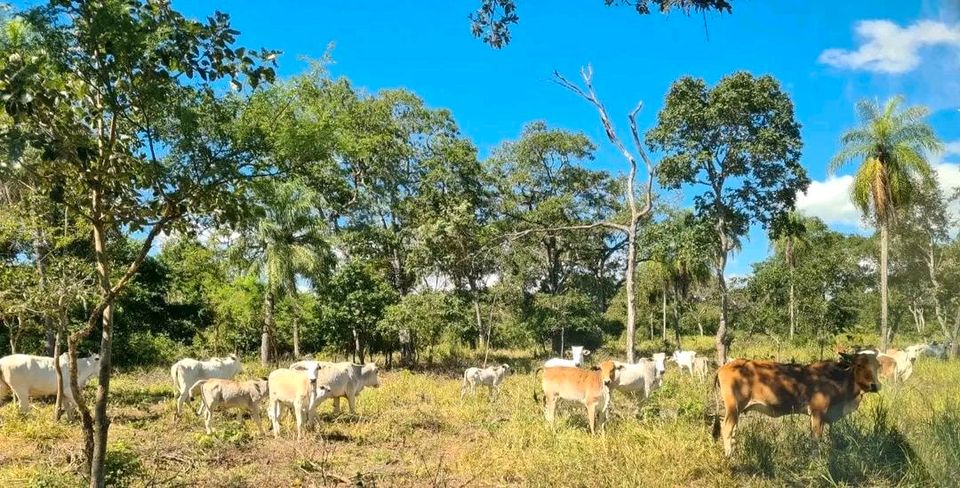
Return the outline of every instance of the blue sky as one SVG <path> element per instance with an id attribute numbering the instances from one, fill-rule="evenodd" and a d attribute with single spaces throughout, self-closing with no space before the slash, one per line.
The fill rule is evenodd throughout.
<path id="1" fill-rule="evenodd" d="M 887 1 L 865 0 L 782 2 L 735 0 L 733 15 L 706 15 L 708 38 L 701 16 L 663 15 L 638 16 L 628 7 L 605 7 L 602 0 L 550 1 L 518 0 L 521 22 L 513 29 L 513 42 L 502 50 L 494 50 L 471 37 L 467 16 L 480 0 L 414 1 L 235 2 L 202 0 L 173 0 L 175 7 L 192 17 L 204 17 L 217 8 L 230 14 L 245 46 L 281 49 L 280 74 L 285 77 L 301 72 L 306 65 L 302 58 L 320 58 L 330 43 L 334 43 L 332 74 L 345 76 L 368 91 L 402 87 L 418 93 L 430 106 L 450 108 L 464 133 L 477 144 L 483 156 L 499 143 L 516 137 L 526 122 L 543 119 L 553 126 L 582 131 L 603 146 L 592 166 L 621 173 L 626 163 L 607 145 L 593 108 L 552 82 L 551 73 L 556 69 L 573 78 L 581 66 L 590 63 L 594 67 L 596 88 L 619 128 L 625 129 L 625 115 L 640 99 L 646 103 L 640 127 L 651 127 L 670 83 L 682 75 L 700 76 L 711 83 L 737 69 L 776 76 L 794 101 L 804 140 L 803 162 L 815 184 L 801 202 L 801 210 L 819 216 L 841 231 L 862 231 L 845 193 L 849 178 L 826 176 L 826 163 L 837 148 L 838 135 L 855 122 L 853 104 L 862 97 L 883 99 L 899 93 L 934 110 L 930 120 L 945 142 L 960 141 L 960 24 L 955 1 Z M 766 256 L 769 244 L 757 228 L 728 268 L 731 275 L 749 272 L 749 264 Z M 947 162 L 960 160 L 960 143 L 937 161 L 945 186 L 960 185 L 960 168 Z"/>

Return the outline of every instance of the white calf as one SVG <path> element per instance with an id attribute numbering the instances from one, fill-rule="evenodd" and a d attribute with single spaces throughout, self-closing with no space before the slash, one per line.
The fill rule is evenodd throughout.
<path id="1" fill-rule="evenodd" d="M 225 358 L 212 358 L 207 361 L 200 361 L 190 358 L 182 359 L 171 366 L 171 373 L 177 397 L 177 408 L 176 413 L 179 417 L 183 405 L 188 403 L 190 396 L 189 387 L 202 379 L 231 379 L 240 371 L 240 364 L 235 355 L 231 355 Z M 198 410 L 197 414 L 202 416 L 204 409 L 202 403 Z"/>
<path id="2" fill-rule="evenodd" d="M 657 370 L 656 364 L 653 360 L 645 358 L 640 358 L 636 364 L 625 363 L 614 361 L 616 372 L 614 380 L 608 385 L 612 389 L 622 391 L 635 391 L 642 392 L 644 399 L 649 398 L 650 394 L 661 385 L 661 377 Z"/>
<path id="3" fill-rule="evenodd" d="M 705 380 L 708 374 L 710 367 L 710 360 L 705 357 L 695 357 L 693 363 L 693 372 L 698 378 L 701 382 Z"/>
<path id="4" fill-rule="evenodd" d="M 279 438 L 282 408 L 292 408 L 295 417 L 298 441 L 302 436 L 303 425 L 308 422 L 308 416 L 317 403 L 326 398 L 330 391 L 326 385 L 317 385 L 315 373 L 317 368 L 304 367 L 295 369 L 279 369 L 271 372 L 268 378 L 269 401 L 268 408 L 268 415 L 271 421 L 274 436 Z M 313 375 L 311 379 L 311 370 Z"/>
<path id="5" fill-rule="evenodd" d="M 583 358 L 590 355 L 591 351 L 581 346 L 571 346 L 571 359 L 555 358 L 551 358 L 544 363 L 544 367 L 578 367 L 583 363 Z"/>
<path id="6" fill-rule="evenodd" d="M 693 373 L 693 367 L 694 359 L 696 355 L 696 351 L 682 351 L 677 350 L 673 354 L 670 360 L 676 362 L 681 371 L 687 369 L 692 376 Z"/>
<path id="7" fill-rule="evenodd" d="M 206 433 L 212 434 L 212 426 L 213 410 L 218 407 L 243 409 L 249 412 L 260 433 L 263 434 L 259 411 L 259 404 L 268 396 L 268 382 L 264 380 L 251 380 L 240 382 L 218 379 L 205 379 L 195 382 L 189 389 L 191 401 L 195 392 L 199 387 L 201 400 L 204 407 L 204 414 Z"/>
<path id="8" fill-rule="evenodd" d="M 658 376 L 662 376 L 665 372 L 666 353 L 654 353 L 652 356 L 653 361 L 655 364 L 657 370 Z"/>
<path id="9" fill-rule="evenodd" d="M 370 363 L 362 365 L 349 362 L 338 362 L 301 361 L 291 365 L 291 369 L 315 367 L 317 372 L 317 384 L 326 386 L 331 390 L 325 398 L 333 398 L 334 406 L 332 411 L 336 414 L 340 412 L 340 398 L 346 397 L 351 415 L 356 413 L 356 398 L 365 387 L 379 388 L 378 371 L 376 364 Z M 318 401 L 310 411 L 312 420 L 314 416 L 314 409 L 323 401 Z"/>
<path id="10" fill-rule="evenodd" d="M 463 398 L 468 389 L 474 395 L 477 386 L 482 385 L 487 386 L 489 392 L 490 400 L 493 401 L 499 394 L 501 384 L 510 372 L 510 367 L 506 364 L 484 368 L 471 367 L 464 372 L 460 395 L 461 400 Z"/>
<path id="11" fill-rule="evenodd" d="M 30 397 L 56 395 L 57 386 L 54 358 L 21 354 L 15 354 L 0 358 L 0 398 L 4 398 L 8 389 L 13 393 L 13 399 L 18 403 L 21 414 L 27 414 L 30 409 Z M 89 357 L 77 359 L 78 385 L 82 389 L 90 377 L 98 373 L 100 368 L 100 356 L 96 354 Z M 64 354 L 58 359 L 62 370 L 64 406 L 65 411 L 71 419 L 75 404 L 70 383 L 68 355 Z"/>

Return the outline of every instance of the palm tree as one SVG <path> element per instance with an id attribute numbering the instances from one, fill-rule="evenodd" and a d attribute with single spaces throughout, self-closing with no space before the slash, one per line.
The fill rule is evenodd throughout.
<path id="1" fill-rule="evenodd" d="M 264 317 L 261 341 L 261 361 L 265 366 L 271 361 L 275 330 L 274 312 L 277 301 L 297 293 L 297 276 L 314 277 L 329 269 L 332 262 L 330 249 L 323 238 L 324 223 L 316 211 L 316 194 L 300 181 L 272 182 L 258 187 L 256 191 L 261 217 L 254 228 L 243 234 L 236 249 L 250 264 L 248 272 L 261 278 L 265 284 Z M 299 328 L 295 319 L 293 325 L 293 344 L 295 357 L 300 355 Z"/>
<path id="2" fill-rule="evenodd" d="M 922 184 L 933 184 L 927 155 L 941 150 L 942 144 L 924 118 L 930 113 L 925 106 L 912 106 L 901 109 L 903 98 L 898 96 L 887 101 L 882 108 L 876 101 L 861 100 L 856 106 L 861 126 L 845 132 L 841 137 L 841 148 L 829 164 L 831 173 L 852 161 L 860 164 L 855 174 L 851 192 L 852 201 L 866 217 L 873 220 L 880 231 L 881 347 L 886 350 L 890 336 L 888 321 L 888 289 L 887 285 L 889 229 L 893 223 L 896 209 L 909 205 L 911 197 Z"/>
<path id="3" fill-rule="evenodd" d="M 809 219 L 795 211 L 790 211 L 775 230 L 773 244 L 775 253 L 783 258 L 789 270 L 789 315 L 790 319 L 789 338 L 793 340 L 796 328 L 796 312 L 795 283 L 794 278 L 798 255 L 802 255 L 809 247 L 809 242 L 806 237 Z"/>

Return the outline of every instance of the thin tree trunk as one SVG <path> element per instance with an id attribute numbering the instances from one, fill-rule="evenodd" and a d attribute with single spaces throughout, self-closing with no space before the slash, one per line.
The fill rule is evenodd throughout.
<path id="1" fill-rule="evenodd" d="M 300 351 L 299 328 L 299 321 L 295 316 L 292 323 L 293 343 L 293 353 L 295 358 L 298 359 L 300 358 Z"/>
<path id="2" fill-rule="evenodd" d="M 661 338 L 664 343 L 667 341 L 667 287 L 665 283 L 662 291 L 661 308 L 661 323 L 662 329 Z"/>
<path id="3" fill-rule="evenodd" d="M 477 345 L 478 349 L 483 346 L 484 342 L 484 337 L 485 333 L 483 327 L 483 325 L 480 308 L 479 299 L 475 296 L 473 300 L 473 306 L 475 314 L 475 318 L 477 326 L 478 340 Z"/>
<path id="4" fill-rule="evenodd" d="M 107 404 L 112 365 L 111 360 L 111 350 L 113 315 L 113 306 L 108 304 L 101 315 L 101 333 L 99 381 L 93 418 L 95 431 L 94 436 L 90 484 L 91 488 L 103 488 L 105 481 L 105 469 L 106 451 L 110 421 L 107 415 Z M 110 274 L 110 263 L 106 248 L 106 238 L 104 226 L 102 221 L 96 221 L 93 226 L 93 233 L 98 283 L 102 296 L 106 299 L 111 291 Z M 95 207 L 100 209 L 99 194 L 96 198 Z"/>
<path id="5" fill-rule="evenodd" d="M 637 210 L 633 195 L 633 186 L 634 182 L 635 166 L 632 170 L 627 189 L 627 193 L 631 208 L 632 220 L 627 231 L 628 237 L 628 247 L 625 284 L 627 293 L 626 353 L 627 362 L 631 364 L 635 363 L 635 336 L 636 314 L 636 291 L 634 285 L 634 281 L 636 258 L 636 230 L 637 225 L 636 220 Z"/>
<path id="6" fill-rule="evenodd" d="M 42 289 L 46 290 L 47 277 L 46 268 L 46 258 L 48 251 L 41 233 L 38 229 L 34 238 L 34 252 L 36 256 L 36 265 L 39 283 Z M 43 318 L 45 338 L 45 354 L 49 356 L 53 356 L 56 337 L 54 322 L 53 318 L 48 313 L 44 313 Z"/>
<path id="7" fill-rule="evenodd" d="M 56 384 L 55 420 L 59 420 L 63 413 L 63 376 L 62 367 L 59 360 L 61 353 L 61 339 L 66 329 L 67 321 L 67 310 L 64 302 L 64 298 L 62 295 L 58 301 L 59 308 L 58 313 L 59 320 L 55 334 L 54 349 L 53 353 Z"/>
<path id="8" fill-rule="evenodd" d="M 880 273 L 881 301 L 881 350 L 887 350 L 889 346 L 890 334 L 888 316 L 888 226 L 886 222 L 880 222 L 881 237 L 880 250 Z"/>
<path id="9" fill-rule="evenodd" d="M 263 366 L 268 366 L 272 359 L 271 354 L 271 345 L 273 342 L 274 316 L 273 318 L 274 308 L 274 297 L 272 291 L 265 292 L 264 319 L 261 341 L 261 362 Z"/>
<path id="10" fill-rule="evenodd" d="M 794 270 L 795 266 L 791 263 L 789 269 L 790 273 L 789 274 L 789 308 L 790 324 L 789 337 L 790 341 L 793 341 L 796 328 L 796 315 L 795 311 L 796 307 L 795 297 Z"/>
<path id="11" fill-rule="evenodd" d="M 681 333 L 681 322 L 679 310 L 679 306 L 680 300 L 679 294 L 675 289 L 674 294 L 674 301 L 673 308 L 675 327 L 675 337 L 677 345 L 677 349 L 682 350 Z"/>
<path id="12" fill-rule="evenodd" d="M 719 365 L 725 364 L 727 360 L 727 355 L 729 343 L 729 338 L 727 333 L 728 311 L 728 302 L 727 289 L 724 276 L 727 258 L 725 240 L 722 240 L 723 244 L 723 250 L 720 255 L 717 270 L 717 284 L 719 289 L 720 299 L 720 315 L 718 329 L 715 338 L 715 344 L 717 352 L 717 360 Z"/>

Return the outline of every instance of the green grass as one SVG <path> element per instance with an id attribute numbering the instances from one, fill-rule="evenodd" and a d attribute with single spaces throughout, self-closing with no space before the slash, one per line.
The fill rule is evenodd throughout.
<path id="1" fill-rule="evenodd" d="M 281 439 L 259 435 L 250 420 L 230 413 L 216 415 L 214 435 L 204 435 L 202 421 L 189 411 L 176 421 L 172 390 L 166 367 L 120 374 L 113 380 L 110 469 L 118 486 L 331 486 L 351 484 L 390 486 L 960 486 L 960 362 L 921 361 L 909 383 L 868 396 L 857 412 L 833 426 L 824 442 L 812 440 L 807 416 L 772 419 L 749 413 L 741 422 L 737 455 L 728 460 L 710 436 L 710 417 L 715 409 L 709 381 L 702 383 L 671 368 L 662 388 L 648 402 L 614 392 L 614 414 L 603 436 L 590 436 L 582 407 L 562 406 L 555 429 L 546 425 L 532 393 L 539 387 L 535 360 L 521 353 L 504 351 L 491 360 L 509 362 L 524 372 L 508 378 L 498 401 L 490 404 L 484 391 L 460 401 L 458 369 L 471 360 L 447 358 L 431 370 L 412 372 L 399 369 L 382 373 L 380 388 L 363 391 L 356 415 L 332 416 L 329 402 L 322 407 L 320 428 L 298 444 L 293 438 L 292 419 L 287 415 Z M 41 403 L 24 419 L 9 402 L 0 407 L 0 486 L 77 486 L 80 448 L 79 425 L 52 421 L 52 404 Z M 734 352 L 739 356 L 768 357 L 775 353 L 767 345 L 761 343 Z M 816 356 L 816 350 L 793 348 L 784 359 L 808 360 Z M 707 338 L 689 341 L 705 353 L 711 349 Z M 251 363 L 243 375 L 259 376 L 264 371 Z"/>

